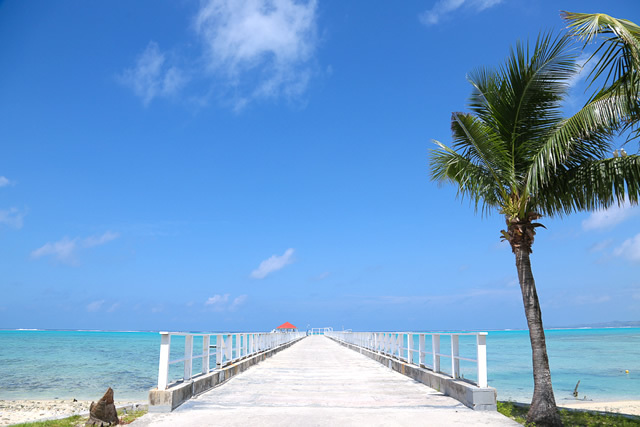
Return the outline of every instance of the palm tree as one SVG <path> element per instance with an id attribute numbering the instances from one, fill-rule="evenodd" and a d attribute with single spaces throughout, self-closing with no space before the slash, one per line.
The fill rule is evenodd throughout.
<path id="1" fill-rule="evenodd" d="M 640 105 L 639 101 L 640 89 L 640 27 L 631 21 L 615 18 L 605 14 L 597 13 L 590 14 L 565 12 L 561 15 L 568 23 L 569 30 L 579 39 L 584 41 L 585 46 L 596 39 L 600 35 L 605 38 L 589 60 L 595 62 L 594 68 L 590 75 L 592 82 L 596 82 L 598 78 L 603 77 L 603 86 L 600 92 L 615 92 L 627 94 L 627 100 L 632 113 L 627 123 L 627 127 L 635 129 L 636 137 L 640 131 L 635 126 L 640 120 Z"/>
<path id="2" fill-rule="evenodd" d="M 519 42 L 512 50 L 503 67 L 497 70 L 481 68 L 467 77 L 473 87 L 469 105 L 472 113 L 453 112 L 451 122 L 453 142 L 450 147 L 437 141 L 430 160 L 431 178 L 439 182 L 456 184 L 461 197 L 469 199 L 484 212 L 496 210 L 506 218 L 506 230 L 502 230 L 502 238 L 510 243 L 515 260 L 531 342 L 534 380 L 534 393 L 527 419 L 539 425 L 561 425 L 554 398 L 540 307 L 530 261 L 536 228 L 543 225 L 535 221 L 543 216 L 554 217 L 623 203 L 626 199 L 636 204 L 640 195 L 640 156 L 608 158 L 611 151 L 611 139 L 630 112 L 624 94 L 608 93 L 591 100 L 572 117 L 564 117 L 561 108 L 571 80 L 579 70 L 570 37 L 554 37 L 549 34 L 539 36 L 533 49 Z"/>

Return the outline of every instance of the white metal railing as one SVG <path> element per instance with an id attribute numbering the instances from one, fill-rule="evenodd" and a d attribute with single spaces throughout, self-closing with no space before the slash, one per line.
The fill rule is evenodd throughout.
<path id="1" fill-rule="evenodd" d="M 169 385 L 169 369 L 172 364 L 183 363 L 184 368 L 182 380 L 187 381 L 194 377 L 193 360 L 201 359 L 202 374 L 206 374 L 234 362 L 271 349 L 278 347 L 306 336 L 305 332 L 297 332 L 223 333 L 195 333 L 173 332 L 160 332 L 161 338 L 158 381 L 158 390 L 166 390 Z M 171 336 L 184 336 L 184 356 L 170 361 L 171 351 Z M 202 353 L 193 355 L 194 343 L 194 337 L 202 337 Z M 215 363 L 210 363 L 213 356 Z"/>
<path id="2" fill-rule="evenodd" d="M 324 335 L 328 332 L 332 332 L 334 328 L 330 327 L 323 327 L 321 328 L 312 328 L 307 331 L 307 335 Z"/>
<path id="3" fill-rule="evenodd" d="M 427 333 L 405 332 L 362 332 L 331 331 L 325 332 L 327 336 L 397 359 L 416 366 L 428 368 L 435 372 L 449 374 L 441 370 L 441 357 L 449 358 L 451 362 L 451 378 L 461 378 L 460 361 L 466 361 L 475 363 L 477 372 L 477 386 L 483 388 L 487 387 L 487 363 L 486 342 L 487 332 L 453 333 Z M 475 336 L 476 357 L 461 357 L 460 352 L 460 336 Z M 450 352 L 444 353 L 440 345 L 442 336 L 450 336 Z M 427 339 L 430 335 L 431 352 L 426 349 Z M 431 364 L 427 363 L 426 355 L 431 355 Z"/>

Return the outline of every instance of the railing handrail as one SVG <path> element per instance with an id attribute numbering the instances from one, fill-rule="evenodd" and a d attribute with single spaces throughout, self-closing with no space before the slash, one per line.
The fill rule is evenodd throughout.
<path id="1" fill-rule="evenodd" d="M 487 369 L 486 342 L 487 332 L 412 332 L 408 331 L 396 332 L 366 332 L 332 331 L 325 334 L 338 340 L 394 358 L 415 366 L 429 368 L 424 356 L 428 354 L 432 355 L 432 364 L 430 369 L 438 373 L 447 374 L 440 369 L 441 357 L 451 358 L 451 378 L 460 378 L 460 360 L 477 363 L 477 380 L 476 385 L 481 388 L 487 388 Z M 462 357 L 459 353 L 459 336 L 476 336 L 476 358 Z M 440 336 L 451 336 L 451 348 L 449 353 L 442 353 L 440 346 Z M 425 351 L 425 336 L 431 336 L 431 351 Z M 418 347 L 414 349 L 416 335 L 418 339 Z M 404 346 L 404 336 L 407 341 L 407 347 Z M 414 353 L 417 353 L 417 358 L 414 358 Z M 406 358 L 402 355 L 406 351 Z"/>
<path id="2" fill-rule="evenodd" d="M 306 336 L 305 332 L 238 332 L 230 333 L 214 332 L 208 333 L 168 332 L 160 332 L 161 339 L 158 380 L 158 390 L 166 390 L 169 385 L 169 366 L 178 363 L 184 363 L 184 374 L 182 380 L 187 381 L 194 377 L 192 370 L 193 366 L 193 360 L 202 359 L 202 374 L 206 374 L 234 362 L 277 347 Z M 170 360 L 171 336 L 185 336 L 184 357 Z M 193 338 L 202 336 L 202 353 L 193 355 Z M 215 367 L 210 369 L 210 356 L 215 356 Z M 210 342 L 213 335 L 217 344 L 211 346 Z M 234 336 L 235 338 L 235 354 L 234 351 Z M 216 351 L 211 351 L 212 347 Z"/>

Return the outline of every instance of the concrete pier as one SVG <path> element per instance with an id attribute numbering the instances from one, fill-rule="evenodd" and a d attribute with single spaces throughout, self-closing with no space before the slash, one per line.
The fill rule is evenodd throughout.
<path id="1" fill-rule="evenodd" d="M 459 402 L 388 368 L 323 336 L 310 336 L 219 386 L 188 401 L 172 412 L 147 414 L 132 424 L 136 426 L 159 426 L 202 425 L 239 426 L 255 425 L 280 426 L 350 426 L 427 425 L 431 426 L 474 425 L 517 426 L 518 424 L 496 412 L 471 410 Z"/>

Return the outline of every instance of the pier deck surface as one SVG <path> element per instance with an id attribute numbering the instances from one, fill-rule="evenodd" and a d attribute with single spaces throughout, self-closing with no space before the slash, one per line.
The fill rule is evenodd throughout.
<path id="1" fill-rule="evenodd" d="M 134 422 L 133 426 L 203 426 L 207 425 L 228 426 L 357 426 L 422 425 L 437 426 L 466 425 L 516 426 L 520 425 L 497 412 L 473 411 L 457 401 L 394 371 L 373 360 L 340 345 L 323 336 L 310 336 L 237 376 L 222 385 L 186 402 L 171 413 L 150 413 Z"/>

